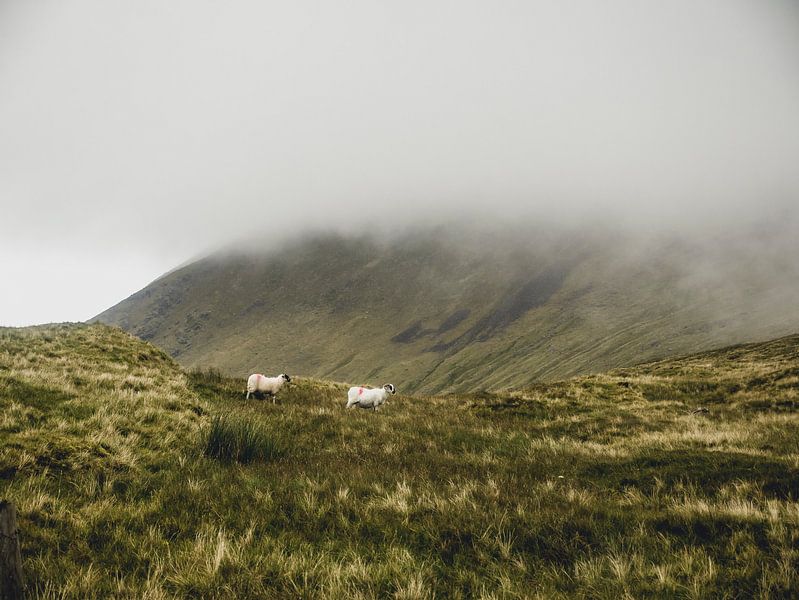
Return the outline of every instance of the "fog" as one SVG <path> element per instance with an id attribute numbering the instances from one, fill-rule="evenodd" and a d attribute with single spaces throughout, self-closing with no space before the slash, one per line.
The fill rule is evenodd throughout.
<path id="1" fill-rule="evenodd" d="M 0 1 L 0 325 L 87 319 L 185 260 L 242 239 L 268 245 L 309 231 L 329 228 L 348 233 L 405 231 L 417 225 L 464 220 L 492 223 L 546 222 L 554 227 L 607 226 L 630 231 L 704 239 L 749 234 L 761 223 L 791 223 L 799 200 L 799 9 L 793 1 L 592 1 L 338 3 L 39 1 Z"/>

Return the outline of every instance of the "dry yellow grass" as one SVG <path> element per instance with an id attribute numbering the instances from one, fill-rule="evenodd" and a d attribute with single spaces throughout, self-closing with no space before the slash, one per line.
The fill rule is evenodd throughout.
<path id="1" fill-rule="evenodd" d="M 379 598 L 481 597 L 485 598 L 794 597 L 799 593 L 799 422 L 796 411 L 799 340 L 795 337 L 499 394 L 393 398 L 382 412 L 344 411 L 345 385 L 297 378 L 276 404 L 244 399 L 243 384 L 208 371 L 185 373 L 160 350 L 105 326 L 55 326 L 0 332 L 0 492 L 19 506 L 28 589 L 33 598 L 299 597 Z M 253 431 L 254 458 L 246 464 L 206 456 L 213 421 L 224 416 L 232 428 L 223 437 Z M 281 452 L 257 453 L 264 443 Z"/>

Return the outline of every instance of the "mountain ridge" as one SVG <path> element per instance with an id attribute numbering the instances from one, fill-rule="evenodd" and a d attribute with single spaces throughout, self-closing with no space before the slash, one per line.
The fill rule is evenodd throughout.
<path id="1" fill-rule="evenodd" d="M 162 347 L 185 366 L 214 365 L 236 376 L 252 371 L 294 372 L 316 377 L 378 384 L 392 379 L 411 391 L 437 392 L 511 388 L 543 379 L 551 380 L 733 343 L 768 339 L 799 330 L 799 311 L 790 300 L 799 290 L 799 281 L 790 270 L 778 280 L 764 267 L 774 257 L 766 251 L 749 255 L 746 265 L 738 260 L 745 251 L 731 243 L 708 249 L 673 239 L 640 241 L 596 233 L 560 232 L 522 228 L 501 236 L 489 230 L 445 230 L 433 228 L 387 240 L 368 236 L 321 235 L 300 239 L 266 253 L 240 251 L 210 256 L 168 273 L 94 319 L 121 327 Z"/>

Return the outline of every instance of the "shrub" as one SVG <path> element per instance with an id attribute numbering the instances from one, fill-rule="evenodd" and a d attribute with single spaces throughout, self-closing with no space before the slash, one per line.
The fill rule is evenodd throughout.
<path id="1" fill-rule="evenodd" d="M 204 452 L 206 456 L 223 460 L 247 463 L 259 460 L 265 461 L 278 459 L 285 454 L 285 445 L 274 432 L 270 432 L 255 422 L 223 416 L 216 416 L 213 420 L 205 442 Z"/>

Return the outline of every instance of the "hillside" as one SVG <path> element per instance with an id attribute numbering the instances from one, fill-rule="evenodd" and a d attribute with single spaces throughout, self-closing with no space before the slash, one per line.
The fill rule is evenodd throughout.
<path id="1" fill-rule="evenodd" d="M 791 257 L 799 253 L 799 242 L 776 226 L 751 235 L 744 244 L 736 234 L 699 244 L 685 240 L 528 226 L 516 228 L 484 227 L 432 228 L 380 240 L 373 236 L 321 236 L 306 238 L 266 251 L 221 253 L 177 269 L 98 316 L 96 320 L 118 326 L 165 349 L 185 367 L 213 365 L 236 377 L 255 371 L 300 373 L 320 378 L 381 384 L 389 380 L 409 392 L 500 390 L 733 343 L 767 339 L 799 330 L 799 271 Z"/>
<path id="2" fill-rule="evenodd" d="M 790 598 L 799 595 L 799 415 L 799 336 L 728 348 L 497 394 L 395 397 L 379 412 L 344 409 L 344 385 L 299 378 L 275 403 L 243 399 L 242 381 L 210 372 L 185 372 L 158 348 L 104 325 L 64 325 L 0 330 L 0 495 L 18 505 L 26 582 L 32 598 L 323 597 L 327 598 L 538 597 Z"/>

